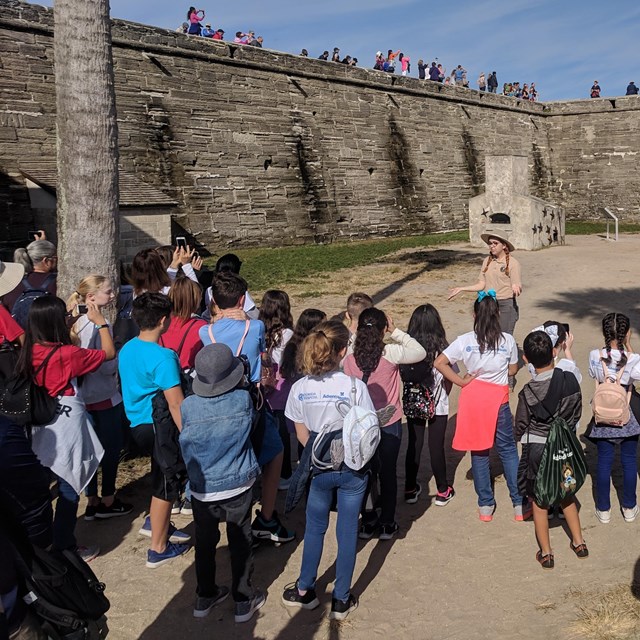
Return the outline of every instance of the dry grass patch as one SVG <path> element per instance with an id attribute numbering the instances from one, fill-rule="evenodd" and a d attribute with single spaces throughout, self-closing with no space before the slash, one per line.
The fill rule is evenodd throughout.
<path id="1" fill-rule="evenodd" d="M 581 599 L 578 605 L 579 613 L 578 620 L 571 625 L 571 637 L 578 639 L 595 640 L 632 640 L 640 638 L 640 601 L 636 596 L 639 586 L 620 585 L 607 591 L 587 593 L 583 592 L 571 594 Z"/>

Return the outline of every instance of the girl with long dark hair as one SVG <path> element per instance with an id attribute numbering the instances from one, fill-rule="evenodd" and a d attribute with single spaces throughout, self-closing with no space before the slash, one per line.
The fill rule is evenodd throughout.
<path id="1" fill-rule="evenodd" d="M 596 444 L 598 455 L 595 483 L 596 487 L 596 515 L 599 521 L 604 524 L 609 523 L 611 518 L 610 483 L 616 445 L 619 445 L 623 479 L 623 485 L 621 511 L 625 522 L 633 522 L 637 517 L 639 510 L 637 503 L 636 490 L 638 474 L 637 461 L 637 449 L 640 432 L 640 425 L 633 411 L 629 411 L 629 421 L 623 425 L 612 426 L 591 421 L 586 432 L 586 437 Z M 630 319 L 625 315 L 618 313 L 609 313 L 602 319 L 602 330 L 604 341 L 604 348 L 591 350 L 589 358 L 589 375 L 601 383 L 607 379 L 614 380 L 619 377 L 621 385 L 631 390 L 634 380 L 640 380 L 640 356 L 632 351 Z"/>
<path id="2" fill-rule="evenodd" d="M 434 366 L 447 380 L 461 387 L 453 448 L 462 451 L 471 451 L 472 469 L 474 484 L 478 499 L 480 521 L 492 521 L 496 503 L 491 482 L 489 455 L 490 449 L 495 445 L 501 460 L 514 511 L 515 521 L 521 521 L 530 517 L 532 510 L 527 500 L 520 495 L 517 484 L 518 454 L 514 439 L 513 420 L 508 401 L 509 397 L 508 377 L 516 374 L 518 367 L 518 349 L 513 336 L 501 330 L 499 306 L 493 291 L 487 293 L 480 291 L 474 306 L 474 330 L 460 336 L 436 358 Z M 463 377 L 452 368 L 458 362 L 462 362 L 468 373 Z"/>
<path id="3" fill-rule="evenodd" d="M 129 279 L 133 287 L 133 292 L 135 298 L 146 292 L 168 294 L 171 282 L 161 257 L 155 249 L 151 248 L 141 250 L 135 255 L 132 263 L 131 272 Z"/>
<path id="4" fill-rule="evenodd" d="M 379 518 L 375 510 L 364 513 L 359 536 L 364 539 L 371 538 L 378 530 L 380 540 L 389 540 L 400 530 L 395 520 L 397 485 L 397 462 L 401 441 L 402 405 L 401 407 L 399 365 L 420 362 L 426 357 L 426 350 L 412 337 L 394 326 L 393 320 L 380 309 L 373 307 L 362 311 L 359 318 L 353 353 L 345 358 L 343 365 L 346 374 L 362 379 L 367 385 L 376 410 L 392 405 L 393 411 L 391 418 L 381 430 L 381 439 L 377 452 L 379 466 L 378 473 L 380 484 L 380 500 L 381 512 Z M 385 345 L 384 338 L 388 332 L 390 343 Z"/>
<path id="5" fill-rule="evenodd" d="M 326 320 L 326 312 L 311 308 L 303 311 L 300 315 L 294 327 L 292 336 L 284 348 L 280 366 L 280 375 L 291 384 L 302 376 L 301 368 L 298 359 L 299 347 L 307 336 L 317 325 Z"/>
<path id="6" fill-rule="evenodd" d="M 415 393 L 420 394 L 426 388 L 435 404 L 435 414 L 428 421 L 428 442 L 432 472 L 436 483 L 437 491 L 435 502 L 436 506 L 446 506 L 455 495 L 453 487 L 448 484 L 444 445 L 449 409 L 449 401 L 448 396 L 452 386 L 433 365 L 436 358 L 448 345 L 445 331 L 438 310 L 430 304 L 424 304 L 416 308 L 411 317 L 408 328 L 408 334 L 422 345 L 427 354 L 424 360 L 414 364 L 400 365 L 400 374 L 406 391 L 415 384 Z M 416 503 L 422 489 L 421 485 L 417 482 L 417 476 L 427 423 L 427 419 L 407 416 L 408 443 L 405 461 L 405 501 L 410 504 Z"/>
<path id="7" fill-rule="evenodd" d="M 82 400 L 78 378 L 98 370 L 105 361 L 114 359 L 116 355 L 115 349 L 108 325 L 98 306 L 94 301 L 86 300 L 88 309 L 85 317 L 97 327 L 101 343 L 101 349 L 86 349 L 73 345 L 67 323 L 67 309 L 64 301 L 54 296 L 42 296 L 32 302 L 29 312 L 25 341 L 17 365 L 18 372 L 33 380 L 35 384 L 44 388 L 51 397 L 76 397 L 81 408 L 86 414 L 86 407 Z M 54 546 L 61 550 L 77 547 L 74 533 L 79 496 L 69 482 L 57 476 L 58 494 L 54 522 Z M 81 556 L 87 560 L 94 558 L 100 551 L 95 547 L 77 548 Z M 36 440 L 36 430 L 44 427 L 33 427 L 34 445 Z M 61 419 L 59 413 L 54 420 Z"/>
<path id="8" fill-rule="evenodd" d="M 265 335 L 266 351 L 262 359 L 263 371 L 271 373 L 266 378 L 263 374 L 263 380 L 268 380 L 269 386 L 262 389 L 265 393 L 268 406 L 278 426 L 278 430 L 284 446 L 284 455 L 279 486 L 281 490 L 288 488 L 288 482 L 292 474 L 291 459 L 291 439 L 284 414 L 289 388 L 280 372 L 280 367 L 284 350 L 288 342 L 293 337 L 293 322 L 289 297 L 286 292 L 279 290 L 267 290 L 263 296 L 258 317 L 265 325 Z"/>

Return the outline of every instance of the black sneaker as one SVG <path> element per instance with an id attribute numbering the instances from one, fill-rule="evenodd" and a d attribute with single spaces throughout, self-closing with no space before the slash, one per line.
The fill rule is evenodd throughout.
<path id="1" fill-rule="evenodd" d="M 382 524 L 380 529 L 379 540 L 389 540 L 393 538 L 397 534 L 399 530 L 399 525 L 395 522 L 389 524 Z"/>
<path id="2" fill-rule="evenodd" d="M 236 623 L 241 623 L 248 622 L 252 618 L 256 611 L 260 609 L 266 602 L 266 597 L 261 591 L 255 590 L 254 595 L 250 600 L 244 601 L 236 602 L 234 608 L 234 618 Z"/>
<path id="3" fill-rule="evenodd" d="M 285 606 L 294 607 L 311 610 L 319 606 L 320 603 L 313 588 L 306 591 L 305 595 L 300 595 L 297 582 L 289 585 L 283 590 L 282 601 Z"/>
<path id="4" fill-rule="evenodd" d="M 435 506 L 446 506 L 455 496 L 455 492 L 453 487 L 449 486 L 446 492 L 442 493 L 438 492 L 434 501 Z"/>
<path id="5" fill-rule="evenodd" d="M 334 598 L 332 601 L 331 611 L 329 615 L 329 619 L 334 620 L 343 620 L 353 611 L 358 607 L 358 600 L 351 594 L 347 600 L 348 601 L 342 601 Z"/>
<path id="6" fill-rule="evenodd" d="M 365 520 L 363 519 L 361 523 L 358 535 L 359 539 L 369 539 L 380 529 L 380 524 L 378 520 Z"/>
<path id="7" fill-rule="evenodd" d="M 265 521 L 261 515 L 261 511 L 257 510 L 255 518 L 251 526 L 253 536 L 259 539 L 270 540 L 277 543 L 285 543 L 291 541 L 295 538 L 295 533 L 286 529 L 282 524 L 279 519 L 276 511 L 274 510 L 271 521 Z"/>
<path id="8" fill-rule="evenodd" d="M 196 603 L 193 612 L 193 616 L 197 618 L 202 618 L 208 615 L 213 607 L 224 601 L 228 597 L 230 592 L 229 588 L 223 586 L 218 589 L 218 593 L 214 597 L 208 598 L 197 596 L 196 599 Z"/>
<path id="9" fill-rule="evenodd" d="M 419 497 L 422 491 L 422 488 L 420 484 L 416 482 L 415 488 L 413 490 L 405 491 L 405 502 L 408 504 L 413 504 L 417 503 Z"/>
<path id="10" fill-rule="evenodd" d="M 100 505 L 89 505 L 87 504 L 84 516 L 84 520 L 87 521 L 92 521 L 95 519 L 97 510 L 99 506 Z"/>
<path id="11" fill-rule="evenodd" d="M 102 503 L 98 507 L 94 516 L 98 519 L 109 519 L 109 518 L 121 516 L 129 514 L 133 509 L 133 505 L 121 502 L 118 498 L 115 498 L 112 504 L 108 507 Z"/>
<path id="12" fill-rule="evenodd" d="M 183 515 L 191 516 L 193 513 L 191 501 L 185 498 L 181 503 L 180 514 Z"/>
<path id="13" fill-rule="evenodd" d="M 179 499 L 175 501 L 172 503 L 171 515 L 176 515 L 180 514 L 182 502 L 183 501 Z"/>

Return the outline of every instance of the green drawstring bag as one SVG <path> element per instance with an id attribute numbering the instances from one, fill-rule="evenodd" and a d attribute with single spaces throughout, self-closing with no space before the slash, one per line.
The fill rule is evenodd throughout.
<path id="1" fill-rule="evenodd" d="M 586 459 L 578 438 L 563 418 L 556 415 L 551 422 L 549 434 L 543 453 L 534 485 L 534 495 L 536 503 L 543 507 L 550 507 L 576 494 L 584 482 L 587 474 L 587 466 Z"/>

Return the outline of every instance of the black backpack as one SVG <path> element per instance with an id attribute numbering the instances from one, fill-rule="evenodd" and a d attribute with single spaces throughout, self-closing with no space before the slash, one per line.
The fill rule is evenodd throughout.
<path id="1" fill-rule="evenodd" d="M 35 426 L 49 424 L 54 418 L 58 405 L 56 398 L 51 397 L 45 388 L 37 385 L 27 377 L 16 375 L 15 370 L 18 358 L 18 350 L 12 343 L 4 342 L 0 347 L 0 414 L 22 426 L 31 425 Z M 45 377 L 48 363 L 52 356 L 61 347 L 57 344 L 49 353 L 34 373 L 33 378 L 43 369 Z"/>
<path id="2" fill-rule="evenodd" d="M 28 280 L 28 276 L 24 277 L 21 283 L 23 291 L 14 303 L 11 311 L 11 315 L 22 328 L 26 330 L 27 326 L 27 319 L 31 305 L 35 299 L 44 296 L 51 295 L 47 289 L 55 280 L 58 274 L 50 273 L 45 279 L 40 287 L 36 288 L 31 285 Z"/>
<path id="3" fill-rule="evenodd" d="M 110 609 L 110 602 L 104 594 L 105 584 L 99 581 L 89 566 L 72 550 L 59 551 L 55 550 L 48 551 L 35 547 L 18 549 L 14 544 L 16 566 L 22 579 L 24 590 L 23 600 L 40 620 L 43 630 L 54 640 L 70 639 L 97 640 L 106 637 L 108 631 L 104 614 Z"/>

